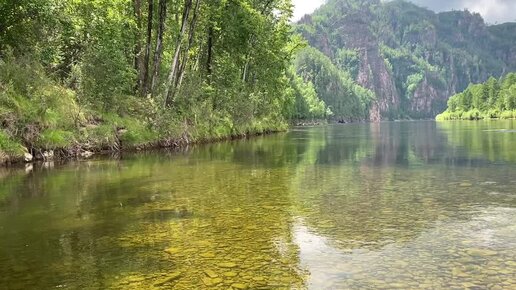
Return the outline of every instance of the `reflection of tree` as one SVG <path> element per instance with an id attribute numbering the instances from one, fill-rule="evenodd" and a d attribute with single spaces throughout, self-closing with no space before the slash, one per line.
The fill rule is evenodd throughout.
<path id="1" fill-rule="evenodd" d="M 203 288 L 204 269 L 214 270 L 224 279 L 223 272 L 235 272 L 239 275 L 231 279 L 252 286 L 273 284 L 277 287 L 303 284 L 303 276 L 299 271 L 297 249 L 291 236 L 290 199 L 289 186 L 290 170 L 283 166 L 263 167 L 261 163 L 242 165 L 217 158 L 205 160 L 195 150 L 191 155 L 183 156 L 177 155 L 166 161 L 160 154 L 114 161 L 73 164 L 51 171 L 36 171 L 29 177 L 25 177 L 8 191 L 33 194 L 10 194 L 9 203 L 18 205 L 12 211 L 12 219 L 0 213 L 0 226 L 3 230 L 0 242 L 0 269 L 2 285 L 10 285 L 16 278 L 19 285 L 37 284 L 46 289 L 65 284 L 69 287 L 96 287 L 100 288 L 119 287 L 151 287 L 164 274 L 178 270 L 182 273 L 181 278 L 173 282 L 176 289 Z M 31 278 L 23 280 L 14 269 L 30 272 Z M 220 263 L 236 263 L 235 268 L 222 268 Z M 264 144 L 264 149 L 274 150 L 274 144 Z M 235 148 L 234 152 L 254 149 Z M 279 150 L 284 153 L 288 162 L 288 150 Z M 210 152 L 216 157 L 225 152 Z M 168 248 L 173 248 L 172 254 L 164 252 Z M 214 150 L 227 151 L 226 146 Z M 32 246 L 27 248 L 21 243 L 28 243 Z"/>
<path id="2" fill-rule="evenodd" d="M 257 137 L 250 140 L 238 140 L 238 141 L 209 144 L 203 147 L 196 147 L 191 152 L 191 156 L 199 158 L 203 160 L 224 160 L 238 164 L 247 167 L 257 167 L 278 168 L 291 165 L 295 165 L 301 161 L 307 144 L 304 140 L 310 140 L 314 139 L 313 132 L 303 130 L 296 133 L 296 140 L 289 139 L 289 135 L 282 133 L 263 137 Z"/>
<path id="3" fill-rule="evenodd" d="M 516 150 L 514 150 L 516 143 L 516 121 L 512 120 L 507 120 L 503 121 L 490 121 L 468 122 L 437 122 L 439 131 L 444 133 L 447 137 L 451 146 L 470 160 L 474 162 L 477 158 L 477 163 L 481 160 L 495 161 L 516 162 Z"/>
<path id="4" fill-rule="evenodd" d="M 120 254 L 116 249 L 112 249 L 106 239 L 107 235 L 118 235 L 137 221 L 130 211 L 126 211 L 119 205 L 131 196 L 129 189 L 137 185 L 138 176 L 142 176 L 142 171 L 134 165 L 121 169 L 117 161 L 71 164 L 51 170 L 38 167 L 30 174 L 21 174 L 20 178 L 11 183 L 10 193 L 1 208 L 7 213 L 0 215 L 0 226 L 3 230 L 0 240 L 0 260 L 5 259 L 0 265 L 0 272 L 4 278 L 12 278 L 17 285 L 33 285 L 37 284 L 44 288 L 52 288 L 58 285 L 73 284 L 79 287 L 102 287 L 98 280 L 99 272 L 103 276 L 107 276 L 114 272 L 116 268 L 106 267 L 106 259 L 120 259 Z M 2 285 L 9 285 L 13 280 L 8 280 Z M 27 276 L 16 278 L 18 274 Z M 18 273 L 16 269 L 25 269 Z"/>

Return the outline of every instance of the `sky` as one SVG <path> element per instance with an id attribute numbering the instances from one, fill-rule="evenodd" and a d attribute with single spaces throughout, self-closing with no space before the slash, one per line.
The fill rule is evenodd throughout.
<path id="1" fill-rule="evenodd" d="M 428 8 L 435 11 L 439 11 L 462 10 L 466 8 L 471 11 L 477 12 L 481 14 L 487 22 L 491 24 L 507 22 L 511 21 L 516 23 L 516 0 L 409 0 L 412 2 L 420 6 Z M 304 15 L 312 12 L 326 1 L 324 0 L 293 0 L 295 7 L 294 16 L 294 20 L 299 20 Z"/>

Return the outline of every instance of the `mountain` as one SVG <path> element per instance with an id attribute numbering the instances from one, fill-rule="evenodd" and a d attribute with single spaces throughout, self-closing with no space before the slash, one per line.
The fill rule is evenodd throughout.
<path id="1" fill-rule="evenodd" d="M 403 118 L 430 118 L 445 110 L 447 101 L 450 96 L 467 88 L 469 84 L 483 82 L 492 76 L 497 78 L 516 70 L 516 23 L 508 23 L 488 26 L 480 15 L 466 11 L 456 11 L 437 13 L 404 1 L 383 2 L 379 0 L 329 0 L 311 15 L 306 15 L 295 26 L 296 31 L 303 36 L 311 47 L 317 50 L 330 60 L 333 65 L 352 80 L 355 84 L 373 92 L 374 96 L 366 108 L 365 118 L 374 121 Z M 294 63 L 298 73 L 307 81 L 313 82 L 317 92 L 323 91 L 327 93 L 329 87 L 318 87 L 313 77 L 314 73 L 308 70 L 312 67 L 298 60 Z M 350 119 L 348 115 L 334 114 L 337 119 Z"/>

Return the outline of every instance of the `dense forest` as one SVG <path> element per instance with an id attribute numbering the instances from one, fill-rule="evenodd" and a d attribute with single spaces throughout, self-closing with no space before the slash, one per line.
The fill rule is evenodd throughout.
<path id="1" fill-rule="evenodd" d="M 505 77 L 498 80 L 492 77 L 488 79 L 485 83 L 479 84 L 471 84 L 465 91 L 451 97 L 448 102 L 448 109 L 443 113 L 437 116 L 437 120 L 473 120 L 497 118 L 507 119 L 516 118 L 516 73 L 510 73 Z"/>
<path id="2" fill-rule="evenodd" d="M 491 76 L 498 78 L 516 70 L 516 23 L 508 23 L 497 25 L 487 25 L 479 14 L 466 11 L 453 11 L 437 13 L 405 1 L 355 0 L 330 0 L 311 15 L 307 15 L 296 24 L 296 31 L 303 35 L 311 46 L 329 59 L 324 71 L 340 70 L 340 74 L 347 75 L 347 87 L 359 86 L 369 90 L 374 94 L 371 102 L 363 108 L 369 120 L 377 120 L 411 118 L 432 118 L 444 111 L 449 97 L 467 88 L 470 83 L 478 83 L 486 81 Z M 342 87 L 321 82 L 319 88 L 316 83 L 316 91 L 329 91 L 330 95 L 337 95 Z M 351 118 L 360 118 L 364 113 L 354 109 L 349 109 L 345 116 L 350 116 L 348 111 L 354 111 Z M 363 90 L 355 95 L 362 100 L 370 99 L 367 92 Z M 308 61 L 306 65 L 301 63 L 296 64 L 298 68 L 312 67 L 312 61 Z"/>
<path id="3" fill-rule="evenodd" d="M 292 5 L 290 0 L 259 1 L 255 0 L 222 1 L 190 0 L 125 0 L 71 1 L 21 0 L 1 2 L 0 10 L 0 162 L 30 156 L 50 158 L 52 154 L 77 155 L 88 154 L 92 151 L 165 146 L 286 129 L 289 119 L 325 117 L 330 113 L 316 95 L 312 85 L 297 76 L 291 67 L 291 59 L 303 44 L 302 39 L 293 36 L 291 27 Z"/>

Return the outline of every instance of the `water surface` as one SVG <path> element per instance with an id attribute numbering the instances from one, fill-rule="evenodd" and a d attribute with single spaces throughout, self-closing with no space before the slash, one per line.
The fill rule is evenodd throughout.
<path id="1" fill-rule="evenodd" d="M 50 164 L 0 171 L 0 288 L 5 289 L 229 289 L 443 289 L 515 289 L 516 283 L 516 121 L 490 122 L 407 122 L 343 125 L 293 129 L 288 133 L 240 141 L 201 146 L 174 153 L 158 152 L 124 156 L 119 159 L 95 160 L 62 165 Z"/>

